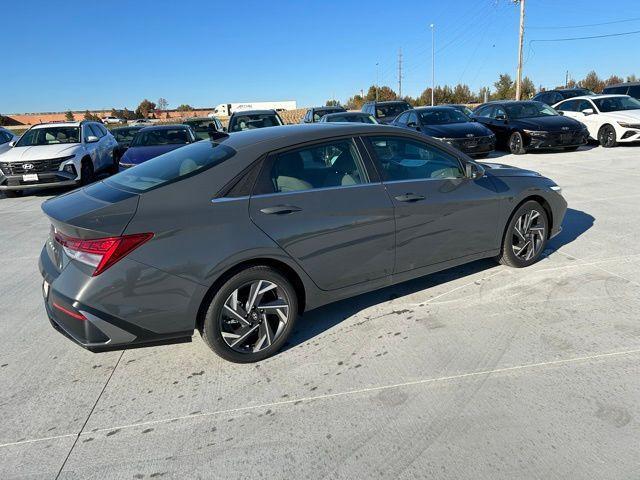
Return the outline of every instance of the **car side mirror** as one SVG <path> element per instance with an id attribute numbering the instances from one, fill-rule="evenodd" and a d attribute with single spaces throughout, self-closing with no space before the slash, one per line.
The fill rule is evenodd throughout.
<path id="1" fill-rule="evenodd" d="M 483 177 L 485 173 L 485 169 L 480 165 L 476 163 L 470 162 L 465 164 L 465 173 L 467 178 L 475 180 Z"/>
<path id="2" fill-rule="evenodd" d="M 17 141 L 13 140 L 9 142 L 9 146 L 12 147 L 14 147 L 16 143 L 16 142 Z"/>
<path id="3" fill-rule="evenodd" d="M 557 112 L 560 116 L 564 116 L 564 111 L 558 110 Z"/>
<path id="4" fill-rule="evenodd" d="M 96 136 L 91 135 L 87 137 L 86 138 L 86 143 L 95 143 L 99 141 L 99 138 Z"/>
<path id="5" fill-rule="evenodd" d="M 499 115 L 496 115 L 495 119 L 497 120 L 501 120 L 505 121 L 507 120 L 506 115 L 502 114 L 497 114 Z"/>
<path id="6" fill-rule="evenodd" d="M 591 115 L 595 113 L 593 109 L 592 108 L 589 108 L 582 110 L 582 113 L 586 116 Z"/>
<path id="7" fill-rule="evenodd" d="M 409 122 L 408 124 L 407 122 L 407 127 L 414 128 L 418 127 L 416 122 Z"/>

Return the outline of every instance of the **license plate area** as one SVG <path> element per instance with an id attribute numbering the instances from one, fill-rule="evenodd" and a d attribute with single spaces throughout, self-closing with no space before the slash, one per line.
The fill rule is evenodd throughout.
<path id="1" fill-rule="evenodd" d="M 560 135 L 560 139 L 562 143 L 568 143 L 570 142 L 572 138 L 572 134 L 568 133 L 565 133 Z"/>
<path id="2" fill-rule="evenodd" d="M 25 182 L 29 182 L 36 181 L 36 183 L 39 179 L 38 174 L 25 174 L 23 175 L 22 176 L 22 181 Z"/>

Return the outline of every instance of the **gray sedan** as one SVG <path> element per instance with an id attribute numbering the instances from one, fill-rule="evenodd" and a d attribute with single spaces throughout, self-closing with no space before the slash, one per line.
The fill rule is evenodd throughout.
<path id="1" fill-rule="evenodd" d="M 213 351 L 233 362 L 256 362 L 277 352 L 287 340 L 299 314 L 331 302 L 490 256 L 511 267 L 525 267 L 539 260 L 548 239 L 559 233 L 567 205 L 554 181 L 529 171 L 503 165 L 478 163 L 449 146 L 413 132 L 380 125 L 323 123 L 251 130 L 200 141 L 155 158 L 105 180 L 45 202 L 42 208 L 52 223 L 51 234 L 40 255 L 46 311 L 54 328 L 91 351 L 190 340 L 196 328 Z"/>

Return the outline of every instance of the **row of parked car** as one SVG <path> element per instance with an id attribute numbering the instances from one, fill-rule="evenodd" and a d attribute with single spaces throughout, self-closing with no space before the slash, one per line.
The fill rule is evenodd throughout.
<path id="1" fill-rule="evenodd" d="M 516 155 L 531 150 L 556 149 L 574 151 L 592 139 L 607 149 L 622 143 L 640 142 L 640 100 L 626 94 L 597 94 L 584 89 L 562 89 L 541 93 L 529 101 L 496 101 L 485 103 L 472 110 L 464 105 L 448 105 L 414 108 L 405 101 L 368 102 L 358 111 L 348 111 L 338 106 L 309 108 L 300 123 L 348 123 L 387 124 L 414 131 L 439 140 L 475 158 L 487 157 L 496 148 L 505 149 Z M 19 138 L 7 130 L 0 129 L 0 189 L 9 197 L 30 189 L 81 185 L 91 183 L 99 172 L 116 173 L 183 146 L 204 139 L 215 139 L 235 132 L 284 125 L 282 118 L 275 110 L 234 111 L 226 128 L 217 117 L 190 118 L 178 125 L 130 125 L 108 130 L 101 122 L 89 121 L 42 124 L 33 126 Z M 626 93 L 633 93 L 632 86 L 624 86 Z M 622 86 L 607 87 L 620 90 Z"/>

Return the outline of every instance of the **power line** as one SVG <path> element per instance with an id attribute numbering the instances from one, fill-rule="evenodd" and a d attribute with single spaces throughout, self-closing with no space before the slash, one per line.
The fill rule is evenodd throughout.
<path id="1" fill-rule="evenodd" d="M 579 37 L 574 37 L 551 39 L 533 39 L 529 41 L 529 45 L 534 42 L 555 42 L 568 41 L 583 40 L 600 38 L 613 37 L 624 36 L 629 35 L 636 34 L 640 33 L 640 29 L 635 31 L 625 32 L 610 34 L 599 35 Z"/>
<path id="2" fill-rule="evenodd" d="M 534 26 L 527 27 L 530 29 L 565 29 L 582 28 L 607 25 L 622 23 L 632 22 L 640 20 L 640 16 L 635 18 L 628 19 L 606 22 L 589 24 L 566 26 L 540 26 L 538 27 Z"/>

